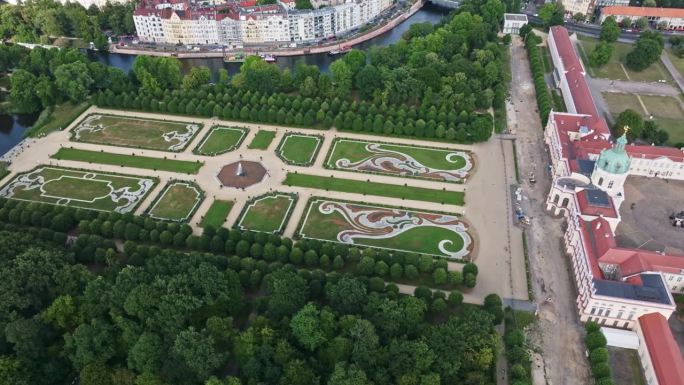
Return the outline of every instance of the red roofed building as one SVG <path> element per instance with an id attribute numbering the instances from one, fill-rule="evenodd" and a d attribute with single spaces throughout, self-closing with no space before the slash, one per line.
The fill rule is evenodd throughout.
<path id="1" fill-rule="evenodd" d="M 608 6 L 602 8 L 600 20 L 601 24 L 607 17 L 613 16 L 624 26 L 629 26 L 634 23 L 639 19 L 643 17 L 647 18 L 651 26 L 663 29 L 676 30 L 684 30 L 684 9 L 680 8 L 664 8 L 648 7 L 626 6 Z"/>
<path id="2" fill-rule="evenodd" d="M 676 341 L 670 329 L 666 318 L 656 312 L 648 315 L 641 316 L 638 323 L 637 332 L 640 341 L 640 345 L 638 350 L 647 383 L 655 385 L 680 385 L 684 384 L 684 359 Z"/>

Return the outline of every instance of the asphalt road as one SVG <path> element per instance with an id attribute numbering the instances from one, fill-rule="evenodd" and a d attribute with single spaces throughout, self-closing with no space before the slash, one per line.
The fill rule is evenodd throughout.
<path id="1" fill-rule="evenodd" d="M 595 24 L 587 23 L 577 23 L 570 21 L 566 21 L 565 27 L 571 32 L 576 32 L 585 35 L 592 36 L 598 38 L 600 34 L 600 26 Z M 638 39 L 640 32 L 630 32 L 622 31 L 619 37 L 619 42 L 633 43 Z M 529 21 L 540 24 L 542 23 L 541 19 L 530 12 L 526 11 L 527 16 Z M 660 31 L 666 38 L 673 35 L 681 35 L 681 33 L 665 31 Z"/>

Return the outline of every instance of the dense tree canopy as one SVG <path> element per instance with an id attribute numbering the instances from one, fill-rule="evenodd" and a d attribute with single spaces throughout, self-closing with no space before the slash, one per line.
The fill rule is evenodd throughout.
<path id="1" fill-rule="evenodd" d="M 652 31 L 643 31 L 640 35 L 632 51 L 627 54 L 625 63 L 630 70 L 641 71 L 647 68 L 652 64 L 659 60 L 662 51 L 664 47 L 664 41 L 662 36 L 660 33 Z"/>

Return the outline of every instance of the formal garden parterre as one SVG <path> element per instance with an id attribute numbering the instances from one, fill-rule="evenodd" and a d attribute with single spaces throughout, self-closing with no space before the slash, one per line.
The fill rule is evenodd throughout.
<path id="1" fill-rule="evenodd" d="M 121 213 L 132 212 L 141 203 L 157 182 L 156 178 L 140 177 L 73 169 L 45 166 L 40 166 L 34 170 L 16 175 L 12 180 L 0 189 L 0 196 L 19 200 L 41 202 L 104 211 L 115 211 Z"/>
<path id="2" fill-rule="evenodd" d="M 177 181 L 173 180 L 168 182 L 166 186 L 155 200 L 147 211 L 148 215 L 156 219 L 166 220 L 178 222 L 185 222 L 189 221 L 204 199 L 204 193 L 196 184 L 185 181 Z"/>
<path id="3" fill-rule="evenodd" d="M 235 127 L 213 126 L 205 136 L 194 151 L 196 154 L 212 156 L 220 155 L 238 149 L 241 145 L 249 131 L 247 128 Z"/>
<path id="4" fill-rule="evenodd" d="M 380 142 L 340 138 L 336 138 L 329 152 L 325 165 L 329 168 L 342 170 L 404 176 L 459 183 L 465 180 L 473 168 L 473 161 L 472 154 L 466 151 L 395 144 Z"/>
<path id="5" fill-rule="evenodd" d="M 432 213 L 388 207 L 373 206 L 360 203 L 336 201 L 324 198 L 311 198 L 297 234 L 303 238 L 337 242 L 348 244 L 368 246 L 396 251 L 413 252 L 454 259 L 463 259 L 469 254 L 474 245 L 466 224 L 459 216 L 437 213 Z"/>
<path id="6" fill-rule="evenodd" d="M 279 158 L 288 164 L 300 166 L 309 166 L 313 164 L 318 154 L 318 152 L 323 141 L 323 137 L 319 135 L 310 135 L 298 133 L 287 133 L 282 138 L 276 151 Z"/>
<path id="7" fill-rule="evenodd" d="M 287 224 L 290 215 L 297 200 L 296 194 L 289 194 L 276 192 L 253 198 L 247 202 L 237 223 L 236 227 L 242 230 L 247 230 L 277 234 L 281 234 Z"/>
<path id="8" fill-rule="evenodd" d="M 201 128 L 201 124 L 161 120 L 133 118 L 121 116 L 93 114 L 85 117 L 72 131 L 72 140 L 98 144 L 150 149 L 155 150 L 176 152 L 184 150 Z"/>

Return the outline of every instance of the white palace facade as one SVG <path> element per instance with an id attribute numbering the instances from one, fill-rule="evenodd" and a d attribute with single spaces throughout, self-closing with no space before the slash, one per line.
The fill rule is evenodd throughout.
<path id="1" fill-rule="evenodd" d="M 626 134 L 614 140 L 605 120 L 598 113 L 585 79 L 585 71 L 566 29 L 562 27 L 551 27 L 548 43 L 555 69 L 553 75 L 556 86 L 560 89 L 568 113 L 551 112 L 544 133 L 551 160 L 552 184 L 546 203 L 547 210 L 556 215 L 564 215 L 568 221 L 564 237 L 565 250 L 570 258 L 577 290 L 576 306 L 581 322 L 594 321 L 603 326 L 637 331 L 647 355 L 641 359 L 649 384 L 672 385 L 684 385 L 684 361 L 677 347 L 675 355 L 661 353 L 676 345 L 666 321 L 677 308 L 671 293 L 684 293 L 684 256 L 667 255 L 657 252 L 619 247 L 616 243 L 614 233 L 620 221 L 619 209 L 624 200 L 624 182 L 631 175 L 668 179 L 684 180 L 684 151 L 675 148 L 628 144 Z M 658 339 L 659 348 L 648 350 L 648 346 L 657 346 L 644 339 L 648 337 Z"/>
<path id="2" fill-rule="evenodd" d="M 147 0 L 141 2 L 134 12 L 133 17 L 139 41 L 154 43 L 194 45 L 223 45 L 231 47 L 240 47 L 251 44 L 272 43 L 294 43 L 315 41 L 349 32 L 370 22 L 393 4 L 393 0 L 320 0 L 313 2 L 316 9 L 308 10 L 295 10 L 295 0 L 279 0 L 276 4 L 256 5 L 256 0 L 218 2 L 214 4 L 184 0 Z"/>

